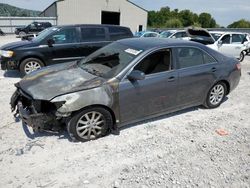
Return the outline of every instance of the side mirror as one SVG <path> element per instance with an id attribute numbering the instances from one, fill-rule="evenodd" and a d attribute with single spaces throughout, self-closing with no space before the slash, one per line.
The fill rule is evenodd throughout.
<path id="1" fill-rule="evenodd" d="M 246 41 L 245 40 L 242 44 L 246 46 L 249 44 L 250 44 L 250 42 Z"/>
<path id="2" fill-rule="evenodd" d="M 141 71 L 137 70 L 133 70 L 127 77 L 128 79 L 133 81 L 140 80 L 144 80 L 145 78 L 145 73 L 144 73 Z"/>
<path id="3" fill-rule="evenodd" d="M 53 39 L 49 39 L 48 38 L 47 43 L 49 47 L 53 47 L 53 44 L 55 44 L 55 41 Z"/>
<path id="4" fill-rule="evenodd" d="M 218 46 L 220 46 L 224 43 L 221 41 L 222 40 L 218 41 Z"/>

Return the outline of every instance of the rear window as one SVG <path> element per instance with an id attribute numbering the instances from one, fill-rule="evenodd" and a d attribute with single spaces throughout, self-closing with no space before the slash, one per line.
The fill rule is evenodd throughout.
<path id="1" fill-rule="evenodd" d="M 201 50 L 196 48 L 186 47 L 179 47 L 181 48 L 176 48 L 177 52 L 177 58 L 179 66 L 178 66 L 180 69 L 183 68 L 191 67 L 204 64 L 208 64 L 210 63 L 217 62 L 211 56 Z"/>
<path id="2" fill-rule="evenodd" d="M 114 41 L 117 40 L 125 38 L 127 38 L 131 37 L 131 33 L 128 29 L 124 28 L 114 27 L 110 27 L 108 28 L 110 35 L 110 40 Z"/>
<path id="3" fill-rule="evenodd" d="M 81 38 L 82 42 L 95 41 L 104 41 L 106 39 L 105 34 L 105 29 L 103 28 L 81 28 Z"/>

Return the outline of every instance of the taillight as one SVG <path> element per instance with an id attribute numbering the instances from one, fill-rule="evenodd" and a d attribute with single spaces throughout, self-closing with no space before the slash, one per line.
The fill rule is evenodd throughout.
<path id="1" fill-rule="evenodd" d="M 241 64 L 239 63 L 236 64 L 236 69 L 239 70 L 241 70 Z"/>

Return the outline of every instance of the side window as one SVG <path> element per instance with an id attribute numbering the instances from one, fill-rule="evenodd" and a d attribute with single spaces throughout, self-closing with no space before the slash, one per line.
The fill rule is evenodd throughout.
<path id="1" fill-rule="evenodd" d="M 151 37 L 151 33 L 146 33 L 142 36 L 147 37 Z"/>
<path id="2" fill-rule="evenodd" d="M 130 34 L 127 29 L 124 28 L 112 27 L 107 28 L 109 29 L 110 37 L 111 40 L 114 41 L 121 39 L 130 37 Z"/>
<path id="3" fill-rule="evenodd" d="M 177 58 L 179 66 L 179 68 L 185 68 L 200 65 L 215 62 L 215 61 L 212 57 L 200 50 L 195 48 L 185 47 L 180 47 L 182 48 L 177 48 Z"/>
<path id="4" fill-rule="evenodd" d="M 232 43 L 242 43 L 244 40 L 245 36 L 241 34 L 233 34 L 232 37 Z"/>
<path id="5" fill-rule="evenodd" d="M 35 23 L 31 23 L 33 24 L 30 24 L 30 29 L 36 29 L 37 27 Z"/>
<path id="6" fill-rule="evenodd" d="M 222 42 L 222 44 L 230 44 L 230 35 L 228 34 L 224 36 L 223 36 L 221 40 Z"/>
<path id="7" fill-rule="evenodd" d="M 52 35 L 52 38 L 55 42 L 55 44 L 59 44 L 76 43 L 77 41 L 77 36 L 76 29 L 74 28 L 66 28 L 62 29 Z"/>
<path id="8" fill-rule="evenodd" d="M 165 50 L 162 50 L 149 55 L 142 60 L 134 69 L 135 70 L 139 70 L 143 72 L 147 75 L 161 72 L 168 71 L 171 69 L 171 53 L 169 49 Z"/>
<path id="9" fill-rule="evenodd" d="M 212 57 L 206 53 L 203 52 L 204 64 L 207 64 L 216 62 L 216 60 Z"/>
<path id="10" fill-rule="evenodd" d="M 187 33 L 186 32 L 182 32 L 182 37 L 188 37 Z"/>
<path id="11" fill-rule="evenodd" d="M 103 28 L 81 28 L 81 36 L 82 42 L 100 41 L 104 41 L 106 39 L 105 34 L 105 29 Z"/>

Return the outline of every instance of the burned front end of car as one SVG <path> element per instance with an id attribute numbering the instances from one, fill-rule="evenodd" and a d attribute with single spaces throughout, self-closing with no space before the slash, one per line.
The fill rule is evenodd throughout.
<path id="1" fill-rule="evenodd" d="M 15 116 L 19 116 L 24 124 L 30 127 L 32 127 L 34 132 L 45 131 L 43 130 L 53 131 L 57 131 L 61 129 L 61 125 L 64 123 L 62 118 L 59 118 L 55 116 L 55 114 L 58 108 L 60 108 L 63 104 L 63 102 L 53 103 L 49 101 L 42 100 L 38 100 L 34 99 L 23 91 L 18 86 L 18 84 L 16 84 L 17 89 L 12 96 L 11 99 L 10 103 L 12 112 L 16 111 Z"/>

